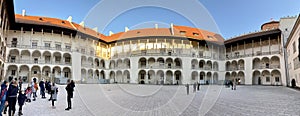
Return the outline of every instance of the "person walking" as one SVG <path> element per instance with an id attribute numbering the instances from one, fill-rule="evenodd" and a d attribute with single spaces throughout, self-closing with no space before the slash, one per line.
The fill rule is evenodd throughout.
<path id="1" fill-rule="evenodd" d="M 6 100 L 8 103 L 9 111 L 8 109 L 8 114 L 9 116 L 13 116 L 15 113 L 16 108 L 15 105 L 16 107 L 17 98 L 18 90 L 18 86 L 16 80 L 13 80 L 9 86 L 7 93 Z"/>
<path id="2" fill-rule="evenodd" d="M 7 81 L 4 81 L 1 85 L 1 95 L 0 93 L 1 97 L 0 95 L 1 102 L 0 107 L 0 116 L 2 116 L 2 112 L 5 106 L 6 97 L 7 91 L 7 83 L 8 85 Z"/>
<path id="3" fill-rule="evenodd" d="M 40 91 L 40 93 L 42 97 L 41 98 L 45 99 L 46 98 L 45 95 L 45 85 L 43 84 L 45 84 L 43 80 L 42 79 L 39 83 Z"/>
<path id="4" fill-rule="evenodd" d="M 22 115 L 23 115 L 22 110 L 23 104 L 24 106 L 25 101 L 27 98 L 25 94 L 25 92 L 24 94 L 22 90 L 20 90 L 18 98 L 19 111 L 18 114 L 19 116 Z"/>
<path id="5" fill-rule="evenodd" d="M 51 88 L 51 97 L 52 103 L 52 107 L 55 108 L 54 102 L 58 99 L 57 98 L 58 88 L 56 87 L 54 82 L 53 81 Z"/>
<path id="6" fill-rule="evenodd" d="M 186 84 L 187 94 L 188 96 L 189 94 L 189 84 Z"/>
<path id="7" fill-rule="evenodd" d="M 200 88 L 200 84 L 201 83 L 197 82 L 197 89 L 199 92 Z"/>
<path id="8" fill-rule="evenodd" d="M 196 81 L 193 85 L 193 91 L 195 94 L 196 90 Z"/>
<path id="9" fill-rule="evenodd" d="M 74 81 L 73 80 L 69 81 L 71 80 L 68 80 L 68 83 L 65 89 L 66 89 L 67 93 L 67 101 L 68 107 L 64 110 L 69 110 L 72 108 L 71 105 L 72 107 L 71 98 L 73 98 L 73 93 L 75 85 Z"/>
<path id="10" fill-rule="evenodd" d="M 36 94 L 38 90 L 38 87 L 35 77 L 32 84 L 32 86 L 33 100 L 34 102 L 36 100 L 37 94 Z"/>
<path id="11" fill-rule="evenodd" d="M 236 90 L 236 79 L 235 81 L 234 79 L 233 83 L 232 87 L 233 85 L 233 90 Z"/>

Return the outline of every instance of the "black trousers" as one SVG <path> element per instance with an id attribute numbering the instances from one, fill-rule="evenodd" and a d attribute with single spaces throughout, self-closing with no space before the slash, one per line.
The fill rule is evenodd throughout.
<path id="1" fill-rule="evenodd" d="M 69 95 L 67 95 L 67 98 L 68 108 L 71 108 L 72 104 L 71 106 L 71 96 Z"/>
<path id="2" fill-rule="evenodd" d="M 22 112 L 22 109 L 23 105 L 19 105 L 19 112 Z"/>
<path id="3" fill-rule="evenodd" d="M 16 106 L 17 97 L 8 97 L 8 104 L 9 108 L 8 113 L 9 116 L 12 116 L 12 114 L 15 114 L 15 110 L 16 110 L 15 106 Z"/>
<path id="4" fill-rule="evenodd" d="M 56 99 L 52 99 L 52 106 L 54 106 L 54 101 L 55 103 Z"/>

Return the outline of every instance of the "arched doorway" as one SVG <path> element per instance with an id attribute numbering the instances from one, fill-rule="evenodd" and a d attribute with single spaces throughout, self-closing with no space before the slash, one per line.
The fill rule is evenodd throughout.
<path id="1" fill-rule="evenodd" d="M 176 85 L 181 84 L 182 84 L 182 80 L 181 71 L 177 70 L 176 72 L 175 70 L 175 84 L 178 84 Z"/>
<path id="2" fill-rule="evenodd" d="M 255 85 L 261 85 L 262 84 L 261 80 L 262 82 L 260 72 L 258 71 L 254 71 L 252 77 L 252 84 Z"/>
<path id="3" fill-rule="evenodd" d="M 166 74 L 166 80 L 165 84 L 173 84 L 173 75 L 172 71 L 167 71 Z"/>
<path id="4" fill-rule="evenodd" d="M 138 80 L 139 84 L 145 84 L 146 76 L 146 71 L 144 70 L 140 70 L 138 74 Z"/>

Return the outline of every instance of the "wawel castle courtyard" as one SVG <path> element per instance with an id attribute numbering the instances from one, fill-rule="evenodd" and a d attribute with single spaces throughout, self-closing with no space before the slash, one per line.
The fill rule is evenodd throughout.
<path id="1" fill-rule="evenodd" d="M 291 17 L 283 17 L 277 21 L 273 20 L 262 24 L 260 30 L 231 38 L 225 39 L 219 34 L 198 28 L 181 25 L 171 24 L 167 27 L 160 27 L 156 25 L 150 28 L 130 29 L 126 27 L 124 31 L 107 35 L 101 34 L 98 30 L 87 27 L 84 23 L 74 23 L 71 16 L 67 19 L 61 19 L 42 16 L 35 16 L 27 15 L 24 9 L 21 14 L 16 14 L 14 10 L 14 4 L 12 0 L 1 0 L 0 16 L 0 76 L 2 81 L 10 81 L 16 79 L 23 82 L 24 87 L 34 79 L 41 80 L 48 80 L 58 84 L 59 91 L 56 109 L 51 108 L 49 100 L 39 99 L 35 102 L 26 104 L 23 113 L 27 115 L 76 115 L 81 116 L 88 115 L 140 115 L 185 115 L 189 116 L 196 115 L 300 115 L 300 91 L 294 88 L 300 87 L 299 39 L 300 21 L 299 16 Z M 76 84 L 73 102 L 75 107 L 69 112 L 64 111 L 66 99 L 65 85 L 68 79 L 74 80 Z M 237 84 L 236 91 L 226 86 L 231 82 Z M 193 92 L 194 83 L 200 84 L 200 91 Z M 187 85 L 189 85 L 189 95 L 187 95 Z"/>

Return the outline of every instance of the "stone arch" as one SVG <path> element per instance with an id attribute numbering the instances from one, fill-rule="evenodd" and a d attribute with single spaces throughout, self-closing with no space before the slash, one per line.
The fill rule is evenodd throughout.
<path id="1" fill-rule="evenodd" d="M 53 55 L 55 64 L 60 64 L 61 62 L 61 60 L 62 56 L 60 52 L 54 52 Z"/>
<path id="2" fill-rule="evenodd" d="M 173 64 L 173 59 L 171 58 L 167 58 L 166 60 L 167 68 L 172 68 Z"/>
<path id="3" fill-rule="evenodd" d="M 124 62 L 125 68 L 130 68 L 130 59 L 126 58 L 125 57 Z"/>
<path id="4" fill-rule="evenodd" d="M 114 60 L 110 60 L 110 64 L 109 67 L 110 69 L 114 69 L 115 67 L 115 61 Z"/>
<path id="5" fill-rule="evenodd" d="M 149 67 L 151 68 L 155 67 L 155 59 L 152 57 L 151 56 L 148 60 Z"/>
<path id="6" fill-rule="evenodd" d="M 19 74 L 19 78 L 20 76 L 23 82 L 28 82 L 29 75 L 30 71 L 29 73 L 30 69 L 31 68 L 27 65 L 21 65 L 20 67 Z"/>
<path id="7" fill-rule="evenodd" d="M 205 69 L 208 70 L 212 70 L 212 61 L 208 60 L 206 64 L 206 65 Z"/>
<path id="8" fill-rule="evenodd" d="M 260 72 L 256 70 L 256 71 L 253 72 L 252 79 L 252 84 L 255 85 L 261 85 L 262 83 L 262 78 Z"/>
<path id="9" fill-rule="evenodd" d="M 263 70 L 261 74 L 262 76 L 262 80 L 263 84 L 273 84 L 271 82 L 273 81 L 271 77 L 271 73 L 267 70 Z"/>
<path id="10" fill-rule="evenodd" d="M 120 68 L 119 69 L 123 67 L 123 61 L 120 59 L 118 59 L 116 63 L 116 67 Z"/>
<path id="11" fill-rule="evenodd" d="M 260 63 L 261 65 L 260 61 L 261 62 L 259 58 L 254 58 L 253 61 L 253 69 L 260 69 Z"/>
<path id="12" fill-rule="evenodd" d="M 65 65 L 66 64 L 71 64 L 72 59 L 71 58 L 71 54 L 69 53 L 64 53 L 63 56 Z"/>
<path id="13" fill-rule="evenodd" d="M 198 72 L 197 71 L 193 71 L 191 75 L 191 83 L 195 83 L 196 82 L 199 80 L 198 77 Z"/>
<path id="14" fill-rule="evenodd" d="M 173 84 L 178 84 L 176 85 L 181 84 L 182 84 L 182 74 L 180 70 L 178 70 L 174 72 L 175 79 L 175 83 Z"/>
<path id="15" fill-rule="evenodd" d="M 123 77 L 126 83 L 130 83 L 130 72 L 127 70 L 125 70 L 123 74 Z"/>
<path id="16" fill-rule="evenodd" d="M 123 74 L 122 76 L 122 71 L 118 70 L 116 73 L 116 82 L 119 83 L 123 83 L 124 81 L 122 78 Z"/>
<path id="17" fill-rule="evenodd" d="M 198 61 L 196 59 L 192 59 L 191 64 L 192 68 L 191 66 L 192 69 L 197 69 L 198 67 Z"/>
<path id="18" fill-rule="evenodd" d="M 68 67 L 64 67 L 63 69 L 63 73 L 62 71 L 63 75 L 61 75 L 65 78 L 71 79 L 72 78 L 71 69 Z"/>
<path id="19" fill-rule="evenodd" d="M 158 78 L 154 78 L 156 77 L 155 72 L 154 70 L 149 70 L 148 73 L 148 77 L 147 75 L 149 84 L 157 84 L 158 82 Z"/>
<path id="20" fill-rule="evenodd" d="M 261 61 L 263 68 L 270 68 L 270 59 L 267 57 L 263 57 Z"/>
<path id="21" fill-rule="evenodd" d="M 173 72 L 169 70 L 167 71 L 166 72 L 166 79 L 165 84 L 173 84 Z"/>
<path id="22" fill-rule="evenodd" d="M 23 50 L 22 49 L 21 54 L 20 58 L 21 57 L 20 59 L 23 61 L 29 61 L 30 59 L 30 51 L 28 50 Z"/>
<path id="23" fill-rule="evenodd" d="M 238 65 L 237 61 L 233 60 L 231 64 L 232 71 L 233 69 L 234 71 L 238 69 Z"/>
<path id="24" fill-rule="evenodd" d="M 272 58 L 271 56 L 271 61 L 270 65 L 272 65 L 270 67 L 274 69 L 276 68 L 277 69 L 281 68 L 280 67 L 280 58 L 277 56 L 273 56 Z"/>
<path id="25" fill-rule="evenodd" d="M 138 74 L 138 80 L 139 84 L 145 84 L 146 82 L 145 83 L 146 77 L 146 71 L 144 70 L 140 70 Z"/>
<path id="26" fill-rule="evenodd" d="M 225 63 L 226 67 L 226 71 L 231 71 L 232 69 L 231 70 L 231 65 L 230 61 L 228 61 Z"/>
<path id="27" fill-rule="evenodd" d="M 218 71 L 219 69 L 218 62 L 214 61 L 216 62 L 213 62 L 213 69 L 214 71 Z"/>
<path id="28" fill-rule="evenodd" d="M 46 64 L 50 64 L 51 62 L 51 52 L 49 51 L 44 51 L 42 55 L 44 59 L 42 60 L 44 60 Z"/>
<path id="29" fill-rule="evenodd" d="M 160 80 L 160 84 L 164 84 L 164 80 L 165 76 L 164 72 L 162 70 L 158 70 L 156 74 L 157 78 Z"/>
<path id="30" fill-rule="evenodd" d="M 143 58 L 140 58 L 138 62 L 139 66 L 139 68 L 146 68 L 147 61 L 146 58 L 142 57 Z"/>
<path id="31" fill-rule="evenodd" d="M 202 69 L 204 68 L 205 62 L 204 60 L 200 60 L 199 63 L 199 68 Z"/>
<path id="32" fill-rule="evenodd" d="M 213 74 L 213 84 L 218 84 L 218 74 L 219 73 L 215 72 Z"/>
<path id="33" fill-rule="evenodd" d="M 17 49 L 13 49 L 9 51 L 9 57 L 8 61 L 14 63 L 17 61 L 19 61 L 19 50 Z"/>
<path id="34" fill-rule="evenodd" d="M 281 85 L 282 84 L 281 75 L 280 71 L 278 70 L 272 70 L 271 72 L 272 84 L 277 85 Z"/>
<path id="35" fill-rule="evenodd" d="M 81 71 L 81 80 L 85 82 L 86 80 L 87 82 L 87 78 L 86 73 L 87 73 L 86 69 L 82 68 Z"/>
<path id="36" fill-rule="evenodd" d="M 244 60 L 242 59 L 241 58 L 238 62 L 238 70 L 244 70 L 245 64 Z"/>
<path id="37" fill-rule="evenodd" d="M 237 77 L 237 82 L 236 80 L 237 84 L 245 84 L 245 75 L 243 71 L 239 71 Z"/>
<path id="38" fill-rule="evenodd" d="M 175 63 L 175 67 L 178 68 L 182 68 L 182 62 L 181 58 L 175 58 L 174 63 Z"/>

